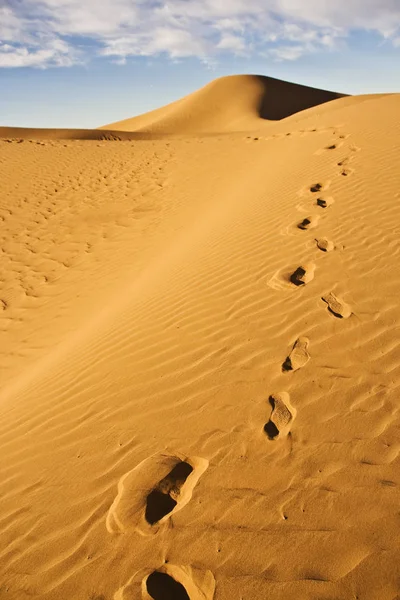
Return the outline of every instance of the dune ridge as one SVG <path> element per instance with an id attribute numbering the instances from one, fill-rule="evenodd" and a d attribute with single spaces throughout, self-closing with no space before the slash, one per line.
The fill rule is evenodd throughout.
<path id="1" fill-rule="evenodd" d="M 268 77 L 253 75 L 233 75 L 214 80 L 199 90 L 173 103 L 145 114 L 101 127 L 100 129 L 110 129 L 118 131 L 130 131 L 156 133 L 213 133 L 243 131 L 265 125 L 264 121 L 280 120 L 303 110 L 346 96 L 347 95 L 321 90 Z"/>
<path id="2" fill-rule="evenodd" d="M 399 587 L 400 416 L 397 395 L 400 378 L 400 359 L 397 338 L 400 242 L 398 150 L 400 95 L 339 98 L 252 131 L 131 141 L 50 140 L 35 144 L 0 141 L 0 168 L 4 191 L 1 211 L 2 287 L 1 291 L 0 492 L 0 595 L 12 600 L 26 596 L 48 600 L 78 597 L 94 600 L 162 598 L 167 592 L 185 600 L 232 600 L 267 597 L 276 598 L 395 600 Z"/>

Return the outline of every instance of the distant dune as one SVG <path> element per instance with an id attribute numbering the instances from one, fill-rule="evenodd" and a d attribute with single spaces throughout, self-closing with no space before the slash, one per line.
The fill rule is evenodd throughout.
<path id="1" fill-rule="evenodd" d="M 133 118 L 110 124 L 100 128 L 121 131 L 135 131 L 165 133 L 211 133 L 240 131 L 257 128 L 262 120 L 280 120 L 305 109 L 345 96 L 343 94 L 317 89 L 268 77 L 255 75 L 236 75 L 216 79 L 201 89 L 179 100 L 161 108 Z"/>
<path id="2" fill-rule="evenodd" d="M 0 138 L 20 139 L 27 140 L 31 139 L 34 140 L 38 139 L 43 140 L 87 140 L 110 141 L 115 141 L 139 139 L 150 139 L 155 136 L 151 134 L 93 129 L 75 129 L 61 128 L 57 129 L 49 128 L 37 128 L 9 127 L 5 126 L 0 128 Z"/>

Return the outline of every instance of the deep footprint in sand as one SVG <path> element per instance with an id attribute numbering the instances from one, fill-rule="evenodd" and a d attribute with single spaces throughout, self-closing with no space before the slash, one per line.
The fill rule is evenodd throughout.
<path id="1" fill-rule="evenodd" d="M 331 292 L 321 298 L 328 305 L 328 309 L 335 317 L 342 318 L 347 318 L 351 316 L 352 312 L 350 306 L 337 297 L 333 292 Z"/>
<path id="2" fill-rule="evenodd" d="M 292 423 L 296 415 L 296 410 L 290 405 L 290 396 L 286 391 L 269 396 L 269 402 L 272 408 L 270 419 L 264 426 L 264 430 L 267 436 L 271 440 L 275 440 L 288 434 Z"/>
<path id="3" fill-rule="evenodd" d="M 193 468 L 188 462 L 182 461 L 175 466 L 167 476 L 160 481 L 147 497 L 145 517 L 149 524 L 153 525 L 157 523 L 174 510 L 180 498 L 181 490 L 190 474 L 193 472 Z"/>
<path id="4" fill-rule="evenodd" d="M 298 267 L 292 274 L 290 277 L 290 282 L 297 286 L 302 286 L 308 283 L 313 280 L 314 276 L 315 269 L 315 265 L 312 263 L 308 263 Z"/>
<path id="5" fill-rule="evenodd" d="M 155 600 L 162 600 L 166 599 L 177 600 L 191 600 L 184 586 L 170 575 L 161 571 L 154 571 L 147 577 L 146 584 L 146 590 L 150 597 Z"/>
<path id="6" fill-rule="evenodd" d="M 318 224 L 319 218 L 318 216 L 310 216 L 305 218 L 299 223 L 298 223 L 297 227 L 302 230 L 307 230 L 315 228 Z"/>
<path id="7" fill-rule="evenodd" d="M 332 205 L 334 202 L 333 198 L 330 197 L 326 198 L 319 197 L 316 202 L 317 205 L 322 208 L 326 208 Z"/>
<path id="8" fill-rule="evenodd" d="M 322 251 L 324 252 L 328 252 L 333 251 L 335 247 L 333 243 L 334 242 L 332 242 L 326 238 L 320 238 L 315 240 L 318 248 Z"/>
<path id="9" fill-rule="evenodd" d="M 317 183 L 313 184 L 308 188 L 311 193 L 316 193 L 321 192 L 328 189 L 330 186 L 331 181 L 328 181 L 324 183 Z"/>
<path id="10" fill-rule="evenodd" d="M 289 371 L 294 371 L 303 367 L 307 364 L 310 359 L 310 356 L 308 352 L 309 339 L 305 337 L 299 337 L 296 341 L 290 353 L 285 360 L 282 366 L 282 371 L 286 372 Z"/>
<path id="11" fill-rule="evenodd" d="M 128 529 L 133 529 L 144 535 L 153 533 L 174 514 L 185 506 L 191 498 L 195 486 L 208 465 L 208 460 L 196 457 L 185 457 L 157 454 L 148 458 L 121 478 L 118 485 L 118 493 L 107 515 L 106 524 L 107 530 L 111 533 L 122 532 Z"/>
<path id="12" fill-rule="evenodd" d="M 144 575 L 143 571 L 136 572 L 126 584 L 120 588 L 114 596 L 114 600 L 137 600 L 141 596 L 142 600 L 212 600 L 215 592 L 215 579 L 213 573 L 208 570 L 204 570 L 184 565 L 177 565 L 166 562 L 158 568 Z"/>
<path id="13" fill-rule="evenodd" d="M 144 581 L 142 585 L 142 598 L 148 598 L 143 593 L 145 588 L 148 595 L 154 600 L 213 600 L 215 589 L 215 580 L 211 571 L 202 571 L 191 568 L 174 565 L 165 565 L 151 573 Z"/>

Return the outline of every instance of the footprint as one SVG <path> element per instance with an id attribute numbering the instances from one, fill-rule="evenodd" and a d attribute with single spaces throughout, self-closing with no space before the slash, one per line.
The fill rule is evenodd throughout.
<path id="1" fill-rule="evenodd" d="M 317 183 L 310 186 L 310 192 L 315 193 L 321 191 L 323 189 L 323 185 L 319 183 Z"/>
<path id="2" fill-rule="evenodd" d="M 190 566 L 176 565 L 168 563 L 164 564 L 150 573 L 145 574 L 143 570 L 135 573 L 128 582 L 117 591 L 114 596 L 114 600 L 138 600 L 141 594 L 142 600 L 213 600 L 215 591 L 215 578 L 211 571 L 198 569 Z"/>
<path id="3" fill-rule="evenodd" d="M 317 247 L 324 252 L 329 252 L 333 250 L 334 250 L 334 244 L 326 238 L 318 238 L 320 239 L 316 239 Z"/>
<path id="4" fill-rule="evenodd" d="M 318 216 L 310 216 L 305 218 L 299 223 L 298 223 L 297 227 L 302 230 L 306 230 L 315 228 L 318 224 L 319 218 Z"/>
<path id="5" fill-rule="evenodd" d="M 327 198 L 318 198 L 316 204 L 321 207 L 324 208 L 326 208 L 332 205 L 334 202 L 333 198 L 329 197 Z"/>
<path id="6" fill-rule="evenodd" d="M 208 466 L 208 461 L 204 459 L 195 457 L 172 456 L 159 454 L 155 454 L 142 462 L 122 477 L 118 484 L 118 493 L 107 515 L 106 522 L 107 530 L 111 533 L 122 532 L 129 529 L 133 529 L 144 535 L 156 533 L 159 527 L 164 523 L 174 514 L 180 510 L 190 501 L 195 485 Z"/>
<path id="7" fill-rule="evenodd" d="M 306 284 L 313 280 L 314 276 L 315 269 L 315 265 L 312 263 L 308 263 L 298 267 L 292 274 L 290 277 L 290 282 L 297 286 L 305 285 Z"/>
<path id="8" fill-rule="evenodd" d="M 351 309 L 346 303 L 341 300 L 332 292 L 322 297 L 322 300 L 328 304 L 328 310 L 335 316 L 339 318 L 348 318 L 352 313 Z"/>
<path id="9" fill-rule="evenodd" d="M 146 591 L 150 597 L 155 600 L 191 600 L 184 586 L 170 575 L 160 570 L 161 571 L 154 571 L 147 577 L 145 587 L 146 585 Z"/>
<path id="10" fill-rule="evenodd" d="M 282 393 L 271 395 L 269 398 L 270 405 L 273 407 L 269 421 L 265 424 L 264 429 L 267 436 L 271 441 L 288 434 L 290 429 L 290 426 L 296 415 L 296 411 L 290 404 L 290 398 L 288 392 L 280 392 Z"/>
<path id="11" fill-rule="evenodd" d="M 299 337 L 296 341 L 290 353 L 285 360 L 282 366 L 282 372 L 292 371 L 299 369 L 303 367 L 307 364 L 310 359 L 310 356 L 308 352 L 309 340 L 305 337 Z"/>
<path id="12" fill-rule="evenodd" d="M 319 155 L 320 155 L 326 152 L 327 151 L 331 151 L 340 148 L 343 144 L 343 142 L 341 141 L 339 142 L 333 142 L 330 144 L 317 150 L 314 154 Z"/>
<path id="13" fill-rule="evenodd" d="M 193 472 L 193 467 L 187 462 L 181 461 L 174 467 L 168 475 L 159 482 L 155 489 L 153 489 L 147 497 L 145 515 L 146 521 L 152 525 L 157 523 L 167 515 L 173 511 L 177 504 L 181 493 L 181 490 L 190 474 Z"/>
<path id="14" fill-rule="evenodd" d="M 354 172 L 353 169 L 347 168 L 343 168 L 341 171 L 341 175 L 344 176 L 348 176 L 352 174 Z"/>

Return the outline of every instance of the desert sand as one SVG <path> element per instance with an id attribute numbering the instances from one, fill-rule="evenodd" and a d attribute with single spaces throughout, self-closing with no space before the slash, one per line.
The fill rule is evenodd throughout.
<path id="1" fill-rule="evenodd" d="M 400 94 L 347 96 L 254 76 L 220 78 L 192 95 L 159 110 L 94 130 L 34 130 L 0 127 L 0 325 L 1 376 L 0 405 L 0 598 L 58 600 L 262 600 L 391 600 L 400 599 L 400 358 L 399 335 L 400 311 Z"/>

